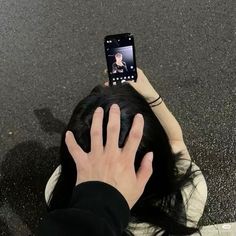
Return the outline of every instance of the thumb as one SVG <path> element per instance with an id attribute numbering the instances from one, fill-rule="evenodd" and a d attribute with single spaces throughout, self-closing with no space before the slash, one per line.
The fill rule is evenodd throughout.
<path id="1" fill-rule="evenodd" d="M 153 156 L 153 152 L 148 152 L 144 157 L 141 162 L 141 164 L 138 170 L 137 174 L 137 178 L 138 184 L 141 188 L 142 189 L 144 189 L 146 184 L 151 176 L 153 171 L 152 164 Z"/>
<path id="2" fill-rule="evenodd" d="M 109 86 L 109 82 L 105 82 L 104 84 L 105 86 Z"/>
<path id="3" fill-rule="evenodd" d="M 79 166 L 83 166 L 84 164 L 87 160 L 86 155 L 87 157 L 87 155 L 76 141 L 74 135 L 71 131 L 68 130 L 66 133 L 65 138 L 65 142 L 67 146 L 68 150 L 70 154 L 74 160 L 75 163 L 77 167 Z"/>

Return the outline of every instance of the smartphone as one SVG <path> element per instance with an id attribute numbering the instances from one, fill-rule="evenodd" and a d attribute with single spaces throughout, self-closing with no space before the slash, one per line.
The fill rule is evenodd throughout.
<path id="1" fill-rule="evenodd" d="M 122 33 L 124 34 L 109 35 L 104 38 L 105 55 L 106 57 L 108 74 L 109 78 L 109 85 L 111 86 L 120 84 L 128 80 L 132 80 L 132 81 L 136 82 L 137 78 L 137 72 L 135 54 L 134 40 L 134 36 L 130 33 Z"/>

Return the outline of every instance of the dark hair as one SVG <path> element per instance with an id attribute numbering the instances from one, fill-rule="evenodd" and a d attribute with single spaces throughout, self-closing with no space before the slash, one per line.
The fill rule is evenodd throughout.
<path id="1" fill-rule="evenodd" d="M 119 53 L 119 52 L 115 54 L 115 57 L 121 57 L 122 55 L 122 53 Z"/>
<path id="2" fill-rule="evenodd" d="M 155 115 L 144 97 L 140 94 L 128 83 L 124 83 L 119 85 L 110 87 L 99 85 L 94 88 L 89 95 L 80 101 L 74 110 L 71 118 L 67 127 L 62 135 L 60 151 L 61 174 L 51 195 L 48 211 L 60 208 L 65 208 L 68 206 L 76 180 L 76 166 L 69 152 L 65 143 L 65 133 L 67 129 L 72 131 L 78 144 L 82 147 L 85 152 L 90 152 L 90 130 L 93 114 L 96 108 L 100 105 L 104 109 L 103 132 L 103 143 L 106 144 L 106 131 L 109 115 L 109 108 L 114 102 L 119 105 L 121 112 L 121 127 L 119 141 L 119 147 L 122 148 L 129 133 L 135 114 L 140 113 L 144 116 L 144 125 L 143 136 L 136 154 L 135 163 L 135 171 L 139 168 L 142 159 L 145 154 L 150 151 L 154 152 L 153 165 L 153 173 L 146 186 L 143 194 L 131 210 L 131 223 L 147 223 L 156 230 L 152 235 L 157 235 L 160 231 L 164 235 L 187 235 L 198 231 L 198 228 L 186 227 L 187 219 L 183 200 L 181 190 L 186 185 L 192 184 L 193 174 L 191 170 L 191 161 L 188 169 L 186 173 L 180 174 L 176 166 L 176 164 L 182 155 L 181 152 L 174 154 L 171 147 L 166 133 L 158 119 Z M 130 231 L 128 226 L 123 235 L 133 235 Z"/>

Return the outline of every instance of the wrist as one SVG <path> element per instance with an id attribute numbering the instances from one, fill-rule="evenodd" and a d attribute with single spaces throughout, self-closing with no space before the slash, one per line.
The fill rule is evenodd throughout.
<path id="1" fill-rule="evenodd" d="M 157 103 L 161 101 L 162 99 L 161 95 L 159 94 L 158 94 L 154 97 L 155 96 L 149 97 L 148 102 L 149 105 L 152 105 Z"/>
<path id="2" fill-rule="evenodd" d="M 149 103 L 153 101 L 159 97 L 160 95 L 156 92 L 153 93 L 147 97 L 146 96 L 146 101 Z"/>
<path id="3" fill-rule="evenodd" d="M 157 97 L 150 102 L 148 102 L 149 106 L 152 108 L 160 105 L 163 101 L 163 100 L 161 96 L 162 95 L 158 95 Z"/>

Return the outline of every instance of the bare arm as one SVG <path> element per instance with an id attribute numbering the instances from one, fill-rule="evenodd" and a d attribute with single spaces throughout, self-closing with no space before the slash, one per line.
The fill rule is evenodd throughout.
<path id="1" fill-rule="evenodd" d="M 177 120 L 176 119 L 167 107 L 163 100 L 162 99 L 158 99 L 158 101 L 154 103 L 153 104 L 153 105 L 158 104 L 160 104 L 151 108 L 160 122 L 164 129 L 168 137 L 171 146 L 174 153 L 176 153 L 180 151 L 184 154 L 183 158 L 191 159 L 190 155 L 184 142 L 182 130 Z M 159 95 L 156 91 L 156 94 L 146 100 L 149 102 L 153 101 L 159 97 Z"/>
<path id="2" fill-rule="evenodd" d="M 151 108 L 163 127 L 168 137 L 171 146 L 174 153 L 175 152 L 182 151 L 186 153 L 185 157 L 186 157 L 190 158 L 185 143 L 184 143 L 182 130 L 178 122 L 173 115 L 169 110 L 165 104 L 164 101 L 159 105 Z M 147 100 L 147 102 L 153 101 L 159 97 L 159 95 L 153 87 L 142 70 L 138 68 L 137 69 L 138 77 L 136 82 L 132 81 L 126 81 L 134 88 Z M 152 105 L 159 104 L 161 100 L 159 98 L 158 102 Z"/>
<path id="3" fill-rule="evenodd" d="M 151 108 L 159 120 L 161 124 L 165 130 L 170 141 L 173 142 L 179 141 L 183 142 L 183 136 L 181 128 L 179 124 L 175 118 L 166 106 L 164 102 L 164 101 L 159 105 Z M 134 87 L 147 101 L 148 102 L 153 101 L 159 97 L 159 95 L 152 85 L 151 84 L 148 79 L 144 73 L 141 69 L 137 68 L 137 72 L 138 76 L 136 82 L 132 81 L 128 81 L 128 83 Z M 159 104 L 161 100 L 160 99 L 155 103 L 152 105 Z"/>
<path id="4" fill-rule="evenodd" d="M 159 100 L 153 104 L 158 104 L 161 102 L 161 104 L 156 106 L 152 107 L 152 109 L 156 116 L 159 120 L 161 124 L 165 130 L 170 141 L 182 141 L 183 143 L 183 135 L 182 130 L 177 120 L 176 119 L 167 107 L 163 100 L 161 99 L 157 99 Z M 148 99 L 148 102 L 153 101 L 160 96 L 159 95 L 156 91 L 156 95 L 153 96 Z"/>

